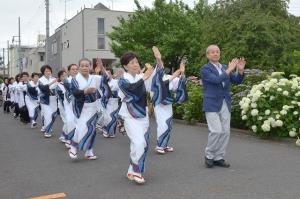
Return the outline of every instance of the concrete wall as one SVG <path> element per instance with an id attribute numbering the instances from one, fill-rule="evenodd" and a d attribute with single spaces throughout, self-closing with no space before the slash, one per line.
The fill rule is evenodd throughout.
<path id="1" fill-rule="evenodd" d="M 48 64 L 52 67 L 53 71 L 54 76 L 55 75 L 59 72 L 58 71 L 62 69 L 62 34 L 60 27 L 48 40 L 49 43 L 47 51 L 48 53 Z M 55 52 L 56 50 L 56 54 Z"/>
<path id="2" fill-rule="evenodd" d="M 119 24 L 118 19 L 118 17 L 123 16 L 125 19 L 128 18 L 128 12 L 112 11 L 108 10 L 86 9 L 85 10 L 85 21 L 84 19 L 85 33 L 84 37 L 85 41 L 85 46 L 84 44 L 85 50 L 85 56 L 90 59 L 96 58 L 99 57 L 103 59 L 111 59 L 115 60 L 116 59 L 113 53 L 111 52 L 110 41 L 109 36 L 108 38 L 107 33 L 111 32 L 113 26 L 117 26 Z M 98 18 L 104 18 L 105 42 L 105 49 L 97 49 L 98 27 Z"/>
<path id="3" fill-rule="evenodd" d="M 10 52 L 10 61 L 9 68 L 10 76 L 14 77 L 15 75 L 19 74 L 20 71 L 20 67 L 18 63 L 19 62 L 18 55 L 18 46 L 11 46 L 9 50 Z M 28 57 L 29 53 L 33 48 L 34 47 L 22 46 L 21 45 L 20 56 L 23 60 L 24 62 L 26 59 L 26 57 Z M 26 67 L 25 67 L 23 71 L 25 71 L 27 70 L 27 66 L 25 65 Z M 24 57 L 25 59 L 23 59 Z M 24 63 L 23 66 L 24 67 Z"/>
<path id="4" fill-rule="evenodd" d="M 62 41 L 63 46 L 61 55 L 62 61 L 62 66 L 66 68 L 69 64 L 74 63 L 78 64 L 78 62 L 83 56 L 92 60 L 98 57 L 103 58 L 105 63 L 110 63 L 116 60 L 116 58 L 112 52 L 109 44 L 110 42 L 107 33 L 112 31 L 112 27 L 118 25 L 118 17 L 122 16 L 127 19 L 129 13 L 127 12 L 115 11 L 99 9 L 92 9 L 86 8 L 79 13 L 74 17 L 66 23 L 60 27 L 61 31 Z M 98 27 L 98 18 L 105 18 L 104 26 L 105 24 L 105 49 L 97 49 Z M 69 44 L 69 46 L 66 45 Z"/>
<path id="5" fill-rule="evenodd" d="M 27 65 L 27 69 L 26 71 L 30 73 L 36 72 L 40 73 L 40 69 L 45 63 L 45 47 L 38 47 L 36 48 L 31 50 L 28 55 L 27 60 L 28 58 Z M 43 61 L 41 60 L 41 56 L 43 56 Z M 25 69 L 24 70 L 25 72 Z"/>
<path id="6" fill-rule="evenodd" d="M 83 33 L 82 24 L 83 12 L 81 12 L 78 14 L 66 23 L 65 24 L 61 26 L 61 32 L 62 38 L 61 42 L 63 47 L 62 48 L 62 54 L 61 52 L 62 60 L 62 67 L 66 67 L 65 68 L 69 65 L 73 63 L 78 63 L 79 59 L 83 58 L 82 57 L 83 47 Z"/>

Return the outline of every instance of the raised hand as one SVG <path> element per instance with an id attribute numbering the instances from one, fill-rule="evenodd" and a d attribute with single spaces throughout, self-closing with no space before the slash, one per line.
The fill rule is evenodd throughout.
<path id="1" fill-rule="evenodd" d="M 156 59 L 156 61 L 158 65 L 158 66 L 163 67 L 164 67 L 163 64 L 161 54 L 159 50 L 156 46 L 153 46 L 152 49 L 154 55 Z"/>
<path id="2" fill-rule="evenodd" d="M 153 46 L 152 49 L 154 55 L 156 59 L 161 59 L 161 54 L 159 50 L 156 46 Z"/>
<path id="3" fill-rule="evenodd" d="M 169 79 L 169 81 L 171 81 L 177 77 L 181 74 L 181 69 L 179 69 L 175 71 Z"/>
<path id="4" fill-rule="evenodd" d="M 96 74 L 100 74 L 101 70 L 102 69 L 98 66 L 96 66 L 95 71 Z"/>
<path id="5" fill-rule="evenodd" d="M 116 77 L 114 78 L 119 78 L 123 77 L 124 73 L 124 70 L 120 69 L 118 70 L 117 70 L 114 76 Z"/>
<path id="6" fill-rule="evenodd" d="M 237 66 L 238 62 L 238 60 L 239 59 L 235 58 L 233 60 L 229 62 L 227 70 L 226 69 L 227 74 L 231 73 Z"/>
<path id="7" fill-rule="evenodd" d="M 96 66 L 101 68 L 105 68 L 104 67 L 102 60 L 103 59 L 101 59 L 98 57 L 97 56 L 96 62 Z"/>
<path id="8" fill-rule="evenodd" d="M 180 68 L 179 68 L 181 72 L 182 75 L 183 73 L 184 75 L 185 71 L 186 66 L 184 62 L 183 62 L 181 63 L 180 64 Z"/>
<path id="9" fill-rule="evenodd" d="M 146 69 L 152 68 L 152 65 L 148 63 L 146 63 L 145 66 Z"/>
<path id="10" fill-rule="evenodd" d="M 96 60 L 96 65 L 95 72 L 96 74 L 100 74 L 101 72 L 105 71 L 105 69 L 102 61 L 98 56 Z"/>
<path id="11" fill-rule="evenodd" d="M 149 68 L 148 68 L 144 74 L 143 79 L 146 80 L 151 76 L 154 70 L 152 66 Z"/>

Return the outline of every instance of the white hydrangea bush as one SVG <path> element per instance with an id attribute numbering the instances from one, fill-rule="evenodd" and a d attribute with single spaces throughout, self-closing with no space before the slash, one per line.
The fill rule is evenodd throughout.
<path id="1" fill-rule="evenodd" d="M 241 117 L 246 123 L 246 124 L 253 132 L 262 137 L 266 137 L 277 136 L 284 137 L 288 136 L 298 138 L 296 144 L 300 146 L 300 77 L 291 74 L 290 78 L 283 78 L 284 73 L 278 72 L 274 72 L 268 79 L 263 81 L 259 85 L 254 85 L 247 96 L 242 98 L 239 104 L 241 109 Z"/>

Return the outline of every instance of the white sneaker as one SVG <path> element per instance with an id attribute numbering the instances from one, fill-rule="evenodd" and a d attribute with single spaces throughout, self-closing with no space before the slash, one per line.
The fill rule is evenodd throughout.
<path id="1" fill-rule="evenodd" d="M 41 129 L 41 132 L 45 132 L 45 128 L 43 126 Z"/>

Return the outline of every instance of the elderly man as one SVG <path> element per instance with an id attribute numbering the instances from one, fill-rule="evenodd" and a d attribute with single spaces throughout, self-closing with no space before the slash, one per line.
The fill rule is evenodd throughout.
<path id="1" fill-rule="evenodd" d="M 230 83 L 240 84 L 243 80 L 244 76 L 245 61 L 244 58 L 238 59 L 233 59 L 228 65 L 221 64 L 219 63 L 220 57 L 220 48 L 216 45 L 211 45 L 207 47 L 206 53 L 209 63 L 202 66 L 200 73 L 203 85 L 203 89 L 204 93 L 203 98 L 203 110 L 205 113 L 209 131 L 208 142 L 205 151 L 205 164 L 208 169 L 216 166 L 228 168 L 230 166 L 224 159 L 226 148 L 228 144 L 230 135 L 231 102 L 230 89 Z"/>

